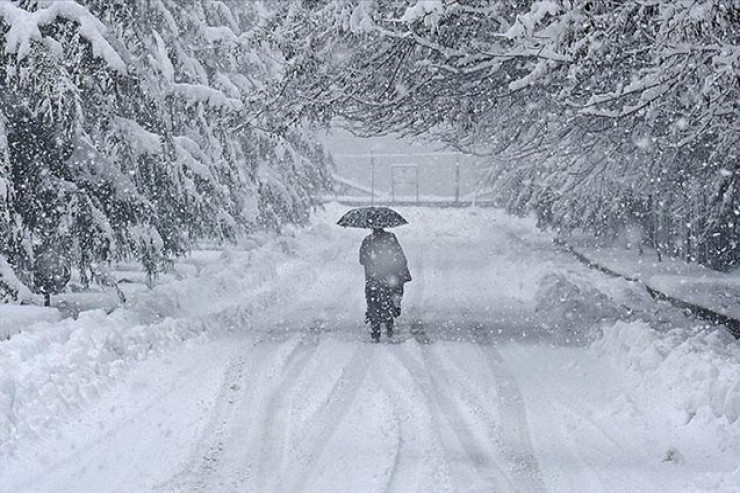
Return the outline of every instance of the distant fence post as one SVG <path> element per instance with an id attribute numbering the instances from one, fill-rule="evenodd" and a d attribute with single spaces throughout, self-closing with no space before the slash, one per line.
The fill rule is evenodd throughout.
<path id="1" fill-rule="evenodd" d="M 391 203 L 394 204 L 395 204 L 395 183 L 392 175 L 391 184 Z"/>
<path id="2" fill-rule="evenodd" d="M 417 165 L 415 169 L 416 173 L 416 198 L 417 206 L 419 203 L 419 169 Z"/>
<path id="3" fill-rule="evenodd" d="M 374 201 L 375 179 L 375 167 L 374 150 L 372 147 L 370 152 L 371 170 L 371 205 L 374 205 Z"/>
<path id="4" fill-rule="evenodd" d="M 459 205 L 460 197 L 460 163 L 458 159 L 455 164 L 455 203 Z"/>

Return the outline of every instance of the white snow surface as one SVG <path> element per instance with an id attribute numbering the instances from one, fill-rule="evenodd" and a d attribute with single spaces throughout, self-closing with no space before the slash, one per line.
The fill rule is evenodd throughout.
<path id="1" fill-rule="evenodd" d="M 615 272 L 636 280 L 667 295 L 736 319 L 740 318 L 740 271 L 723 272 L 715 271 L 700 265 L 665 256 L 659 261 L 654 250 L 645 247 L 642 254 L 631 244 L 629 248 L 600 246 L 581 239 L 575 242 L 576 251 L 593 261 Z"/>
<path id="2" fill-rule="evenodd" d="M 13 335 L 41 322 L 57 322 L 62 318 L 60 312 L 55 308 L 49 308 L 37 306 L 23 306 L 12 304 L 0 304 L 0 340 L 4 340 L 9 338 Z"/>
<path id="3" fill-rule="evenodd" d="M 656 307 L 638 285 L 593 272 L 555 249 L 549 236 L 536 232 L 532 221 L 510 218 L 493 209 L 398 208 L 410 224 L 394 230 L 405 250 L 414 280 L 408 284 L 396 335 L 373 345 L 364 324 L 363 275 L 357 251 L 366 231 L 340 228 L 333 224 L 347 208 L 334 204 L 315 216 L 311 227 L 275 238 L 260 238 L 232 249 L 194 252 L 181 276 L 164 278 L 151 290 L 136 290 L 128 304 L 108 314 L 101 310 L 84 311 L 78 318 L 38 323 L 0 345 L 0 492 L 116 491 L 514 491 L 611 492 L 740 491 L 740 346 L 721 329 L 701 329 L 668 306 Z M 670 322 L 671 330 L 655 331 L 655 318 Z"/>

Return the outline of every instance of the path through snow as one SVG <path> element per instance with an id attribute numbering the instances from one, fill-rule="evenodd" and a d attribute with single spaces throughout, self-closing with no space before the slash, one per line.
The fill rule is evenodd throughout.
<path id="1" fill-rule="evenodd" d="M 642 302 L 627 282 L 605 280 L 555 250 L 547 236 L 535 233 L 531 225 L 490 210 L 402 210 L 411 224 L 396 231 L 408 257 L 414 281 L 409 284 L 397 336 L 378 345 L 370 343 L 368 329 L 363 324 L 363 274 L 356 257 L 363 231 L 337 229 L 330 223 L 342 210 L 332 206 L 310 230 L 283 244 L 294 260 L 282 265 L 275 282 L 264 288 L 265 302 L 253 308 L 254 293 L 235 294 L 214 319 L 234 329 L 194 338 L 180 348 L 134 366 L 124 379 L 68 424 L 50 434 L 19 447 L 0 471 L 0 491 L 192 491 L 199 492 L 494 491 L 737 491 L 731 479 L 740 446 L 731 429 L 710 420 L 688 427 L 665 417 L 677 413 L 669 398 L 642 393 L 625 370 L 586 345 L 588 331 L 554 322 L 561 314 L 536 312 L 538 290 L 548 276 L 590 280 L 618 306 L 625 299 Z M 562 328 L 558 333 L 543 331 L 542 326 Z"/>

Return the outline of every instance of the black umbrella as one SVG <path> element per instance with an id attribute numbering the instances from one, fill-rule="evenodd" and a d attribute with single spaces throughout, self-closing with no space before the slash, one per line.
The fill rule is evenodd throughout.
<path id="1" fill-rule="evenodd" d="M 387 207 L 383 207 L 368 206 L 353 209 L 344 214 L 340 219 L 337 224 L 344 227 L 367 228 L 391 228 L 406 224 L 408 223 L 399 213 Z"/>

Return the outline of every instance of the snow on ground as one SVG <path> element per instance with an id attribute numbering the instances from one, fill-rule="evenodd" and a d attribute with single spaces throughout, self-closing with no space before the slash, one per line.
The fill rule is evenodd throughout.
<path id="1" fill-rule="evenodd" d="M 641 255 L 636 248 L 609 247 L 597 246 L 582 241 L 575 247 L 578 252 L 613 271 L 639 281 L 667 295 L 711 310 L 724 315 L 740 320 L 740 275 L 739 271 L 729 272 L 718 272 L 705 267 L 665 256 L 659 261 L 655 252 L 646 247 Z"/>
<path id="2" fill-rule="evenodd" d="M 7 304 L 0 304 L 0 340 L 8 339 L 13 334 L 29 329 L 36 324 L 43 322 L 55 322 L 61 319 L 61 314 L 57 309 L 30 305 L 23 306 Z"/>
<path id="3" fill-rule="evenodd" d="M 132 291 L 129 304 L 107 315 L 103 310 L 83 312 L 78 319 L 42 323 L 0 344 L 0 491 L 724 491 L 740 491 L 739 345 L 722 331 L 696 328 L 675 309 L 653 302 L 638 285 L 593 272 L 555 249 L 548 235 L 537 233 L 531 221 L 512 219 L 493 209 L 439 209 L 399 208 L 410 224 L 396 230 L 415 280 L 408 285 L 397 335 L 374 346 L 364 325 L 363 273 L 356 254 L 365 231 L 340 229 L 333 224 L 346 208 L 333 204 L 314 218 L 313 226 L 245 249 L 198 253 L 178 276 L 164 279 L 153 289 Z"/>
<path id="4" fill-rule="evenodd" d="M 276 285 L 283 284 L 298 259 L 283 252 L 290 237 L 270 242 L 256 250 L 225 250 L 204 262 L 199 275 L 179 280 L 171 279 L 155 286 L 152 290 L 140 290 L 130 293 L 128 305 L 109 314 L 103 309 L 83 311 L 77 319 L 69 318 L 56 322 L 57 316 L 36 316 L 40 309 L 22 306 L 11 309 L 24 313 L 13 317 L 15 323 L 31 317 L 36 323 L 27 326 L 25 331 L 0 344 L 0 453 L 11 453 L 20 441 L 32 439 L 77 412 L 109 387 L 111 382 L 123 374 L 131 363 L 180 345 L 184 341 L 207 333 L 228 331 L 268 302 Z M 108 298 L 100 296 L 99 300 L 107 302 Z"/>

